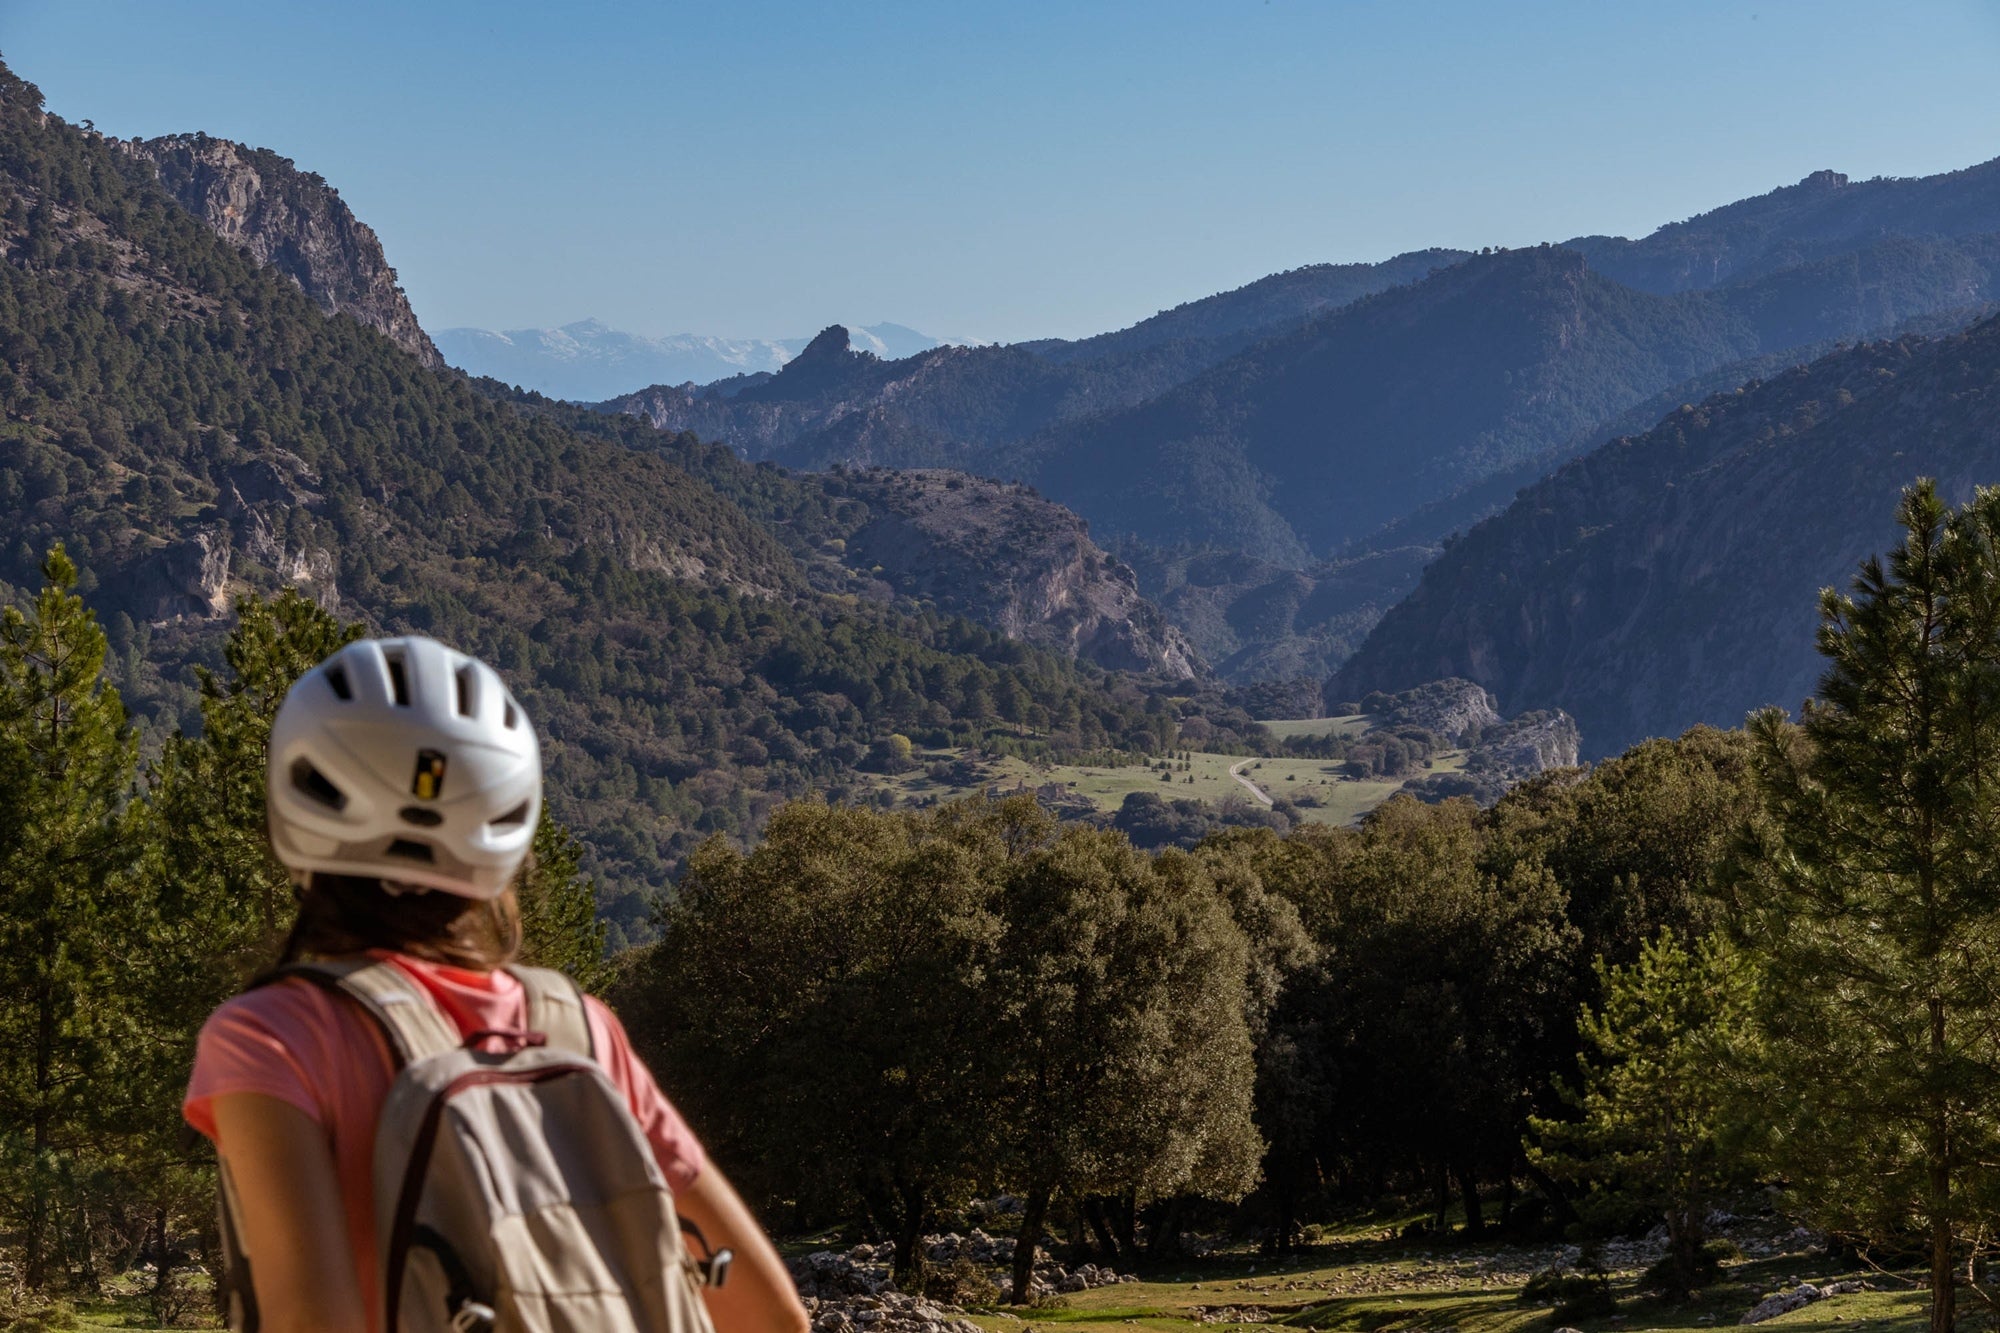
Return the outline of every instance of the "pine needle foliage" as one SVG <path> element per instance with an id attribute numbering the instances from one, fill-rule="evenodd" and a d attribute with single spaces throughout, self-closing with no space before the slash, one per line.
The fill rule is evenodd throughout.
<path id="1" fill-rule="evenodd" d="M 1744 1147 L 1755 1115 L 1743 1096 L 1742 1073 L 1754 1055 L 1755 967 L 1718 932 L 1687 948 L 1670 932 L 1661 932 L 1628 967 L 1598 966 L 1603 1002 L 1583 1009 L 1578 1025 L 1584 1046 L 1580 1085 L 1571 1092 L 1576 1120 L 1533 1118 L 1529 1158 L 1557 1178 L 1585 1186 L 1585 1220 L 1618 1223 L 1636 1211 L 1666 1224 L 1669 1252 L 1656 1272 L 1669 1295 L 1681 1299 L 1715 1276 L 1715 1262 L 1704 1253 L 1707 1215 L 1730 1191 L 1751 1177 L 1751 1159 Z"/>
<path id="2" fill-rule="evenodd" d="M 137 754 L 119 695 L 103 679 L 106 639 L 75 590 L 78 570 L 59 544 L 42 561 L 45 585 L 28 608 L 0 611 L 0 1218 L 22 1238 L 22 1278 L 29 1287 L 42 1287 L 66 1246 L 64 1194 L 96 1165 L 95 1147 L 118 1100 L 104 1096 L 124 1025 L 122 969 L 131 952 L 134 857 L 126 835 Z"/>
<path id="3" fill-rule="evenodd" d="M 1752 719 L 1758 777 L 1767 811 L 1741 861 L 1753 932 L 1769 973 L 1763 1005 L 1779 1135 L 1774 1160 L 1818 1213 L 1837 1229 L 1879 1242 L 1919 1243 L 1929 1256 L 1932 1330 L 1945 1333 L 1954 1325 L 1954 1267 L 2000 1202 L 2000 1014 L 2000 790 L 2000 491 L 1986 490 L 1953 512 L 1926 480 L 1907 490 L 1897 512 L 1905 540 L 1887 557 L 1865 561 L 1850 593 L 1824 592 L 1818 641 L 1830 667 L 1798 727 L 1771 711 Z"/>

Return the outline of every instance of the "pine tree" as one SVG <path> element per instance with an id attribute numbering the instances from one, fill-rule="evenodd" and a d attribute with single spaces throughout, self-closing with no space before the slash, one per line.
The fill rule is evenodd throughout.
<path id="1" fill-rule="evenodd" d="M 611 971 L 605 956 L 606 926 L 597 918 L 594 886 L 578 869 L 582 847 L 572 832 L 554 819 L 545 806 L 534 838 L 532 868 L 524 878 L 519 892 L 524 963 L 561 969 L 586 990 L 595 992 L 611 982 Z"/>
<path id="2" fill-rule="evenodd" d="M 150 804 L 156 818 L 160 856 L 155 866 L 162 924 L 179 946 L 161 953 L 181 960 L 181 974 L 161 973 L 162 1001 L 183 1010 L 191 1026 L 270 961 L 290 924 L 293 902 L 288 877 L 269 852 L 266 833 L 265 766 L 270 726 L 288 690 L 303 674 L 364 631 L 360 624 L 344 624 L 294 589 L 288 588 L 270 600 L 245 596 L 236 603 L 237 620 L 224 647 L 227 679 L 200 670 L 202 729 L 200 735 L 171 737 L 154 769 Z"/>
<path id="3" fill-rule="evenodd" d="M 42 563 L 45 585 L 26 613 L 10 606 L 0 617 L 0 1128 L 11 1187 L 0 1194 L 25 1212 L 8 1223 L 23 1235 L 25 1283 L 36 1290 L 48 1284 L 56 1257 L 55 1198 L 61 1178 L 75 1176 L 79 1157 L 105 1111 L 97 1076 L 113 1054 L 131 929 L 132 859 L 125 810 L 135 780 L 136 748 L 121 701 L 103 679 L 106 639 L 76 593 L 77 569 L 58 543 Z"/>
<path id="4" fill-rule="evenodd" d="M 1929 1253 L 1932 1333 L 1950 1333 L 1954 1315 L 1953 1263 L 1974 1220 L 2000 1200 L 2000 1074 L 2000 970 L 2000 721 L 2000 492 L 1983 491 L 1967 509 L 1949 514 L 1930 482 L 1908 490 L 1897 512 L 1906 537 L 1886 563 L 1875 557 L 1864 563 L 1852 594 L 1823 593 L 1819 648 L 1831 663 L 1798 728 L 1771 712 L 1752 719 L 1758 779 L 1769 811 L 1743 864 L 1768 980 L 1764 993 L 1773 1087 L 1784 1099 L 1777 1161 L 1831 1227 L 1886 1238 L 1920 1227 Z"/>
<path id="5" fill-rule="evenodd" d="M 1583 1010 L 1579 1025 L 1585 1047 L 1575 1120 L 1533 1119 L 1530 1159 L 1554 1176 L 1589 1188 L 1582 1210 L 1623 1221 L 1635 1206 L 1664 1219 L 1669 1250 L 1655 1272 L 1672 1297 L 1683 1297 L 1715 1276 L 1715 1261 L 1705 1253 L 1705 1218 L 1719 1198 L 1749 1177 L 1748 1128 L 1753 1119 L 1741 1093 L 1754 1046 L 1755 969 L 1719 934 L 1710 934 L 1690 949 L 1662 931 L 1629 967 L 1598 966 L 1603 1003 Z"/>

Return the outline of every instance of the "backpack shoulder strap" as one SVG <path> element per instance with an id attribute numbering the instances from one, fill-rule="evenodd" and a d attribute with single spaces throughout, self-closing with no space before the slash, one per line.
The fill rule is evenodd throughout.
<path id="1" fill-rule="evenodd" d="M 526 993 L 529 1029 L 545 1034 L 548 1047 L 594 1059 L 596 1054 L 586 1015 L 581 990 L 571 978 L 558 970 L 510 964 L 505 970 L 522 984 Z"/>
<path id="2" fill-rule="evenodd" d="M 363 957 L 296 963 L 274 971 L 267 980 L 273 981 L 289 976 L 299 976 L 325 988 L 347 995 L 369 1013 L 385 1031 L 399 1068 L 421 1059 L 460 1048 L 464 1042 L 455 1025 L 417 984 L 391 963 Z"/>

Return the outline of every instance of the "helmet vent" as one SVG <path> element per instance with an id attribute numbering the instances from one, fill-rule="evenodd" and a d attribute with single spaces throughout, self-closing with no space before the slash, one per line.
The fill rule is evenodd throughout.
<path id="1" fill-rule="evenodd" d="M 346 803 L 345 795 L 306 758 L 298 758 L 291 768 L 291 777 L 294 788 L 313 800 L 336 811 L 343 810 Z"/>
<path id="2" fill-rule="evenodd" d="M 324 676 L 329 686 L 337 697 L 344 702 L 352 700 L 352 689 L 344 667 L 336 665 L 326 669 Z"/>
<path id="3" fill-rule="evenodd" d="M 511 730 L 516 728 L 518 724 L 518 711 L 511 700 L 505 705 L 503 724 L 505 728 Z"/>
<path id="4" fill-rule="evenodd" d="M 475 682 L 473 669 L 469 664 L 459 668 L 455 674 L 456 688 L 456 707 L 459 716 L 472 717 L 475 713 Z"/>
<path id="5" fill-rule="evenodd" d="M 435 827 L 444 823 L 444 816 L 436 810 L 421 806 L 406 806 L 399 811 L 399 816 L 404 822 L 421 827 Z"/>
<path id="6" fill-rule="evenodd" d="M 489 821 L 491 827 L 500 828 L 517 827 L 526 823 L 529 811 L 529 802 L 524 800 L 519 805 Z"/>
<path id="7" fill-rule="evenodd" d="M 400 655 L 386 656 L 386 664 L 390 680 L 393 702 L 399 706 L 409 706 L 410 698 L 404 661 Z"/>
<path id="8" fill-rule="evenodd" d="M 391 841 L 383 855 L 429 864 L 435 862 L 435 851 L 429 844 L 399 837 Z"/>

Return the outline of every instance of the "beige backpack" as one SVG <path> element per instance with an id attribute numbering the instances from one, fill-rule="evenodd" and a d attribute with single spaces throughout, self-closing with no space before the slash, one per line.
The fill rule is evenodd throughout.
<path id="1" fill-rule="evenodd" d="M 723 1282 L 730 1257 L 726 1250 L 696 1262 L 683 1243 L 683 1229 L 701 1237 L 675 1213 L 671 1193 L 635 1118 L 594 1057 L 580 991 L 562 973 L 522 966 L 507 969 L 527 989 L 529 1034 L 510 1054 L 489 1054 L 472 1048 L 486 1033 L 462 1036 L 424 990 L 393 964 L 362 958 L 293 965 L 273 976 L 299 975 L 354 999 L 383 1026 L 399 1068 L 378 1117 L 373 1172 L 383 1333 L 490 1330 L 496 1333 L 714 1333 L 699 1288 Z M 256 1330 L 258 1317 L 226 1163 L 221 1188 L 227 1314 L 231 1329 Z"/>

